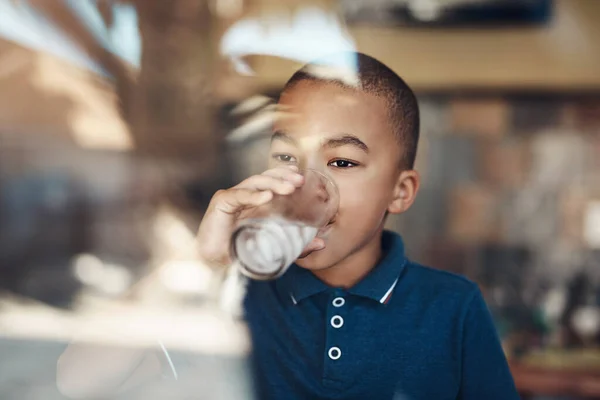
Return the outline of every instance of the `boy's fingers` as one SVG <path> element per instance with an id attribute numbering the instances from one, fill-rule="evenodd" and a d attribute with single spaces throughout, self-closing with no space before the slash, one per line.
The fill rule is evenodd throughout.
<path id="1" fill-rule="evenodd" d="M 235 188 L 224 191 L 215 194 L 215 208 L 220 211 L 229 214 L 233 214 L 246 207 L 254 207 L 262 205 L 270 201 L 274 194 L 269 190 L 260 191 L 243 188 Z"/>
<path id="2" fill-rule="evenodd" d="M 298 168 L 294 166 L 286 166 L 271 169 L 260 175 L 256 175 L 248 178 L 236 186 L 230 189 L 217 192 L 214 196 L 211 202 L 216 210 L 229 214 L 233 214 L 244 208 L 259 206 L 266 203 L 271 200 L 274 194 L 283 195 L 288 195 L 294 192 L 296 188 L 302 185 L 304 181 L 304 177 L 297 172 Z"/>
<path id="3" fill-rule="evenodd" d="M 285 195 L 290 194 L 295 191 L 296 187 L 292 182 L 266 175 L 258 175 L 248 178 L 232 189 L 242 189 L 258 191 L 264 191 L 268 190 L 281 195 Z"/>
<path id="4" fill-rule="evenodd" d="M 261 175 L 269 176 L 283 180 L 288 181 L 292 183 L 297 187 L 301 186 L 304 182 L 304 177 L 298 172 L 298 168 L 294 166 L 290 166 L 286 167 L 280 167 L 274 168 L 266 171 Z"/>

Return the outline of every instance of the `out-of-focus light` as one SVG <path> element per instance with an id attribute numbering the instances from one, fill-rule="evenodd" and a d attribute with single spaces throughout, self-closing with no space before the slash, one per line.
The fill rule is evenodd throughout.
<path id="1" fill-rule="evenodd" d="M 356 47 L 354 42 L 342 26 L 341 22 L 332 12 L 316 7 L 306 7 L 297 11 L 291 20 L 285 15 L 272 15 L 264 19 L 243 19 L 234 24 L 226 31 L 221 40 L 220 47 L 221 54 L 230 58 L 239 73 L 247 75 L 253 74 L 252 69 L 243 61 L 243 57 L 250 55 L 265 55 L 274 56 L 306 63 L 322 57 L 329 54 L 347 51 L 355 51 Z M 348 60 L 353 63 L 356 70 L 355 60 Z"/>
<path id="2" fill-rule="evenodd" d="M 242 13 L 244 4 L 243 0 L 215 0 L 214 5 L 214 10 L 216 15 L 221 18 L 228 19 L 234 18 L 238 16 Z"/>
<path id="3" fill-rule="evenodd" d="M 344 28 L 342 23 L 334 13 L 325 9 L 316 7 L 305 7 L 296 11 L 292 18 L 287 15 L 272 14 L 263 18 L 243 19 L 234 24 L 226 31 L 221 40 L 220 52 L 231 60 L 238 73 L 252 76 L 253 70 L 244 62 L 243 58 L 250 55 L 268 55 L 305 63 L 318 60 L 320 64 L 311 66 L 307 72 L 324 79 L 336 79 L 350 86 L 359 86 L 357 58 L 353 53 L 356 49 L 355 43 Z M 290 115 L 279 108 L 266 106 L 270 100 L 262 98 L 255 98 L 241 104 L 233 114 L 246 114 L 254 110 L 258 112 L 229 134 L 227 139 L 232 142 L 240 142 L 265 133 L 276 119 Z"/>
<path id="4" fill-rule="evenodd" d="M 52 23 L 27 0 L 0 0 L 0 37 L 16 42 L 31 49 L 47 52 L 81 67 L 89 69 L 100 74 L 107 75 L 103 68 L 88 57 L 60 28 Z M 55 0 L 62 1 L 71 8 L 102 46 L 135 67 L 139 67 L 141 58 L 141 40 L 138 29 L 137 13 L 133 5 L 122 3 L 112 4 L 113 20 L 112 28 L 106 27 L 101 17 L 94 0 Z"/>
<path id="5" fill-rule="evenodd" d="M 108 50 L 134 66 L 139 67 L 141 62 L 141 40 L 138 27 L 138 18 L 136 9 L 133 5 L 122 2 L 112 2 L 111 9 L 113 21 L 110 27 L 106 26 L 101 16 L 97 6 L 97 1 L 93 0 L 63 0 L 78 16 L 100 43 Z"/>
<path id="6" fill-rule="evenodd" d="M 339 59 L 339 57 L 330 58 L 325 62 L 321 64 L 315 64 L 311 65 L 307 68 L 307 72 L 312 75 L 322 79 L 336 80 L 340 81 L 344 84 L 352 87 L 359 88 L 360 83 L 355 64 L 353 60 L 349 59 Z"/>
<path id="7" fill-rule="evenodd" d="M 588 245 L 593 248 L 600 248 L 600 201 L 595 201 L 588 204 L 585 215 L 584 220 L 584 238 Z"/>
<path id="8" fill-rule="evenodd" d="M 87 285 L 93 285 L 101 280 L 104 267 L 103 262 L 95 256 L 90 254 L 81 254 L 74 259 L 73 266 L 73 273 L 79 281 Z"/>
<path id="9" fill-rule="evenodd" d="M 36 67 L 31 79 L 31 83 L 47 93 L 70 99 L 72 104 L 68 117 L 68 128 L 76 143 L 85 148 L 111 150 L 127 150 L 133 148 L 133 143 L 129 129 L 119 114 L 116 100 L 113 93 L 96 82 L 94 78 L 84 71 L 74 76 L 64 72 L 64 65 L 50 57 L 41 55 L 36 58 Z"/>
<path id="10" fill-rule="evenodd" d="M 574 63 L 580 63 L 580 57 L 584 54 L 595 55 L 595 38 L 592 32 L 586 29 L 587 24 L 583 23 L 582 16 L 578 15 L 578 7 L 577 2 L 565 1 L 556 2 L 558 9 L 554 16 L 553 27 L 544 33 L 549 36 L 544 38 L 539 42 L 551 49 L 553 54 L 562 59 L 572 59 Z"/>
<path id="11" fill-rule="evenodd" d="M 409 4 L 408 8 L 413 16 L 418 19 L 422 21 L 433 21 L 437 19 L 441 15 L 442 11 L 442 4 L 437 0 L 412 0 Z"/>
<path id="12" fill-rule="evenodd" d="M 546 318 L 553 322 L 558 322 L 564 311 L 566 304 L 566 294 L 564 290 L 557 288 L 549 291 L 545 298 L 543 305 L 544 315 L 545 313 Z"/>
<path id="13" fill-rule="evenodd" d="M 290 115 L 289 113 L 282 111 L 275 104 L 264 108 L 258 112 L 238 127 L 229 133 L 226 139 L 231 142 L 240 142 L 266 133 L 270 134 L 270 128 L 275 121 Z"/>
<path id="14" fill-rule="evenodd" d="M 158 269 L 160 284 L 170 291 L 181 294 L 203 294 L 209 290 L 212 283 L 213 271 L 198 259 L 196 237 L 183 221 L 174 211 L 167 207 L 163 207 L 157 214 L 154 221 L 154 242 L 153 247 L 155 260 L 155 265 L 161 265 Z"/>
<path id="15" fill-rule="evenodd" d="M 236 115 L 240 115 L 249 114 L 262 108 L 273 102 L 273 100 L 267 96 L 259 95 L 255 95 L 243 101 L 232 110 L 231 114 L 235 116 Z"/>
<path id="16" fill-rule="evenodd" d="M 124 293 L 130 286 L 132 282 L 132 278 L 131 274 L 125 267 L 112 264 L 105 264 L 96 256 L 89 254 L 81 254 L 75 258 L 72 265 L 73 273 L 78 280 L 84 284 L 104 294 L 113 296 Z"/>
<path id="17" fill-rule="evenodd" d="M 241 318 L 243 315 L 243 303 L 247 290 L 248 278 L 242 275 L 238 266 L 234 264 L 228 269 L 226 278 L 221 288 L 219 303 L 220 309 L 233 318 Z"/>
<path id="18" fill-rule="evenodd" d="M 573 327 L 578 334 L 585 338 L 591 338 L 595 337 L 598 332 L 600 332 L 600 311 L 597 307 L 591 306 L 587 306 L 576 310 L 572 318 Z"/>
<path id="19" fill-rule="evenodd" d="M 414 18 L 426 22 L 431 22 L 438 19 L 446 9 L 450 9 L 456 7 L 466 6 L 487 3 L 496 0 L 404 0 L 408 2 L 408 8 Z M 397 2 L 404 2 L 401 0 L 397 0 Z"/>
<path id="20" fill-rule="evenodd" d="M 167 259 L 195 259 L 197 248 L 195 235 L 177 215 L 171 210 L 165 207 L 158 212 L 155 218 L 153 229 L 156 240 L 156 244 L 155 249 L 166 254 L 160 254 Z M 158 250 L 160 246 L 161 250 Z"/>
<path id="21" fill-rule="evenodd" d="M 99 66 L 95 63 L 74 44 L 69 40 L 67 36 L 45 18 L 24 0 L 15 1 L 13 0 L 0 0 L 0 37 L 16 42 L 31 49 L 43 51 L 50 53 L 61 58 L 66 59 L 78 66 L 90 69 L 98 73 L 104 73 Z"/>
<path id="22" fill-rule="evenodd" d="M 128 128 L 124 122 L 118 118 L 108 118 L 100 124 L 97 116 L 90 115 L 88 111 L 74 112 L 70 117 L 70 122 L 74 137 L 77 144 L 84 148 L 95 149 L 128 150 L 133 149 L 133 143 Z M 100 113 L 107 110 L 102 110 L 101 104 L 97 110 Z"/>
<path id="23" fill-rule="evenodd" d="M 250 342 L 246 327 L 233 321 L 214 309 L 203 307 L 155 307 L 148 308 L 120 303 L 108 303 L 103 306 L 103 313 L 94 307 L 82 310 L 78 313 L 69 313 L 39 304 L 0 300 L 1 311 L 0 316 L 1 335 L 5 338 L 62 341 L 70 341 L 76 333 L 79 341 L 107 345 L 115 345 L 139 347 L 155 347 L 159 338 L 169 350 L 191 351 L 207 355 L 245 356 L 250 349 Z"/>
<path id="24" fill-rule="evenodd" d="M 201 294 L 207 292 L 211 282 L 212 272 L 199 262 L 191 260 L 174 260 L 168 262 L 161 268 L 160 272 L 161 280 L 167 289 L 176 293 L 183 294 Z"/>
<path id="25" fill-rule="evenodd" d="M 169 207 L 163 207 L 156 215 L 153 228 L 154 234 L 154 241 L 153 245 L 155 261 L 155 265 L 160 265 L 158 271 L 160 284 L 170 291 L 181 294 L 204 294 L 209 290 L 212 283 L 213 271 L 198 259 L 196 236 L 187 226 L 183 220 Z"/>
<path id="26" fill-rule="evenodd" d="M 123 266 L 111 264 L 105 265 L 102 278 L 96 287 L 105 294 L 116 296 L 125 293 L 132 283 L 132 277 L 130 272 Z"/>

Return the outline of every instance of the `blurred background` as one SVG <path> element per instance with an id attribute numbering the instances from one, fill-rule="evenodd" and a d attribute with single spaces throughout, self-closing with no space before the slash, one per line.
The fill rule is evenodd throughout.
<path id="1" fill-rule="evenodd" d="M 194 353 L 196 376 L 204 376 L 199 398 L 248 398 L 247 339 L 243 326 L 224 317 L 216 305 L 219 274 L 196 261 L 194 235 L 211 194 L 265 168 L 274 101 L 285 82 L 299 66 L 322 55 L 341 50 L 358 50 L 380 59 L 404 78 L 419 96 L 422 126 L 417 168 L 423 176 L 423 187 L 411 211 L 389 222 L 389 228 L 404 234 L 409 256 L 416 261 L 464 275 L 476 281 L 484 291 L 523 399 L 600 399 L 600 0 L 0 0 L 0 399 L 63 399 L 55 387 L 56 360 L 75 333 L 88 332 L 87 340 L 121 346 L 150 345 L 149 329 L 163 333 L 176 353 Z"/>

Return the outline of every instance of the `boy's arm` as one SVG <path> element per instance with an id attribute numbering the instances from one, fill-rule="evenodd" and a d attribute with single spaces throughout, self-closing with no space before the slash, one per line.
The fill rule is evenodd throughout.
<path id="1" fill-rule="evenodd" d="M 457 400 L 520 400 L 494 325 L 491 315 L 478 288 L 470 301 L 466 315 L 463 328 L 462 355 L 462 371 L 461 386 Z"/>

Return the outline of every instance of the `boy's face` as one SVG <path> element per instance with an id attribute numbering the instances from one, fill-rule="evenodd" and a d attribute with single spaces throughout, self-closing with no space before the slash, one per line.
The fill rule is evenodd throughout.
<path id="1" fill-rule="evenodd" d="M 370 94 L 340 87 L 332 84 L 302 80 L 282 95 L 279 103 L 287 116 L 276 120 L 270 153 L 270 167 L 292 163 L 302 168 L 312 168 L 325 171 L 338 186 L 340 197 L 339 211 L 324 237 L 326 244 L 325 249 L 314 252 L 296 263 L 302 267 L 313 270 L 323 269 L 336 265 L 372 241 L 383 226 L 386 212 L 402 212 L 397 206 L 401 189 L 398 184 L 402 172 L 399 167 L 402 153 L 389 122 L 385 100 Z"/>

